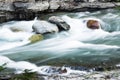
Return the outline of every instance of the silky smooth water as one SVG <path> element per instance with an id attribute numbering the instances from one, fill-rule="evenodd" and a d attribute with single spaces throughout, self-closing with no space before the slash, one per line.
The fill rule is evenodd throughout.
<path id="1" fill-rule="evenodd" d="M 0 50 L 1 50 L 0 53 L 1 56 L 0 61 L 3 62 L 9 62 L 9 60 L 6 61 L 6 59 L 2 60 L 3 59 L 2 56 L 5 56 L 9 58 L 14 61 L 21 61 L 30 62 L 39 66 L 45 65 L 60 66 L 66 65 L 75 66 L 91 66 L 89 67 L 101 65 L 104 63 L 109 66 L 109 65 L 113 65 L 118 64 L 120 63 L 120 11 L 111 9 L 107 10 L 100 11 L 94 12 L 87 12 L 67 13 L 57 13 L 56 15 L 57 15 L 64 19 L 70 26 L 71 27 L 69 31 L 64 31 L 59 33 L 51 34 L 44 35 L 45 39 L 41 41 L 32 44 L 28 44 L 29 42 L 23 37 L 25 40 L 22 41 L 24 42 L 20 42 L 18 41 L 22 38 L 21 37 L 15 38 L 17 37 L 17 33 L 14 38 L 11 39 L 11 37 L 8 39 L 5 36 L 11 36 L 8 34 L 10 33 L 13 35 L 15 34 L 10 32 L 9 33 L 8 33 L 4 30 L 0 31 L 1 34 L 5 34 L 7 34 L 3 36 L 1 35 L 0 36 L 0 45 L 1 45 Z M 86 20 L 88 20 L 91 19 L 97 20 L 99 21 L 101 25 L 101 29 L 95 30 L 88 29 L 86 26 Z M 2 26 L 7 28 L 6 25 L 8 26 L 12 26 L 10 25 L 17 22 L 10 22 L 2 25 Z M 34 34 L 29 32 L 28 33 L 24 33 L 24 37 Z M 17 26 L 24 23 L 24 20 L 23 22 L 15 24 L 15 26 Z M 12 43 L 8 41 L 6 43 L 6 40 L 9 40 L 13 42 Z M 50 15 L 45 15 L 45 18 L 49 16 Z M 23 35 L 23 33 L 19 33 L 19 35 Z M 28 21 L 28 23 L 33 23 L 29 21 Z M 25 23 L 27 24 L 27 20 Z M 33 24 L 29 24 L 29 26 L 31 25 Z M 55 14 L 51 14 L 54 15 L 55 15 Z M 30 27 L 26 28 L 27 29 Z M 12 46 L 14 47 L 9 47 Z"/>

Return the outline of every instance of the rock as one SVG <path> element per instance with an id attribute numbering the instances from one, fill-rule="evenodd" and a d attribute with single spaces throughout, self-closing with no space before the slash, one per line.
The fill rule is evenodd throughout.
<path id="1" fill-rule="evenodd" d="M 43 40 L 43 36 L 40 34 L 36 34 L 32 35 L 29 39 L 32 43 L 42 40 Z"/>
<path id="2" fill-rule="evenodd" d="M 50 6 L 49 9 L 53 11 L 58 9 L 60 6 L 58 3 L 58 1 L 53 0 L 49 2 Z"/>
<path id="3" fill-rule="evenodd" d="M 19 9 L 26 9 L 28 5 L 27 6 L 27 2 L 20 1 L 17 1 L 13 2 L 13 5 L 16 10 Z"/>
<path id="4" fill-rule="evenodd" d="M 73 11 L 74 7 L 74 5 L 71 5 L 73 4 L 66 2 L 68 3 L 64 3 L 64 2 L 60 4 L 61 8 L 60 6 L 60 10 L 67 11 Z"/>
<path id="5" fill-rule="evenodd" d="M 58 32 L 58 27 L 54 24 L 52 24 L 46 21 L 36 21 L 32 28 L 33 28 L 33 31 L 39 34 L 51 33 Z"/>
<path id="6" fill-rule="evenodd" d="M 49 18 L 49 22 L 53 23 L 60 22 L 65 22 L 62 18 L 55 16 L 53 16 Z"/>
<path id="7" fill-rule="evenodd" d="M 67 69 L 66 68 L 60 71 L 62 72 L 59 73 L 63 74 L 61 73 L 67 73 Z"/>
<path id="8" fill-rule="evenodd" d="M 61 31 L 65 30 L 65 31 L 70 29 L 70 27 L 62 18 L 55 16 L 51 16 L 53 17 L 50 17 L 48 21 L 52 23 L 57 25 L 59 29 L 59 31 Z"/>
<path id="9" fill-rule="evenodd" d="M 10 30 L 14 32 L 20 32 L 24 30 L 22 30 L 17 28 L 11 27 Z"/>
<path id="10" fill-rule="evenodd" d="M 93 11 L 94 9 L 94 11 L 102 9 L 106 9 L 115 7 L 119 7 L 120 6 L 120 2 L 109 2 L 102 0 L 96 0 L 98 1 L 92 0 L 0 0 L 0 10 L 1 12 L 5 12 L 4 16 L 5 16 L 6 19 L 4 20 L 1 20 L 1 22 L 5 22 L 6 21 L 15 19 L 18 20 L 28 20 L 33 19 L 36 15 L 40 16 L 39 13 L 45 12 L 45 13 L 57 11 L 57 10 L 62 11 L 87 11 L 85 10 L 89 11 Z M 0 17 L 2 18 L 4 19 L 4 17 Z M 102 2 L 103 1 L 105 2 Z"/>
<path id="11" fill-rule="evenodd" d="M 49 6 L 49 5 L 48 1 L 44 1 L 42 2 L 33 3 L 29 4 L 29 5 L 27 9 L 32 11 L 35 12 L 48 10 Z"/>
<path id="12" fill-rule="evenodd" d="M 100 25 L 98 21 L 94 20 L 88 20 L 87 23 L 87 27 L 91 29 L 99 29 L 100 27 Z"/>
<path id="13" fill-rule="evenodd" d="M 1 1 L 0 2 L 0 11 L 7 11 L 5 12 L 9 11 L 7 12 L 11 11 L 14 11 L 14 9 L 12 5 L 13 1 L 7 0 L 3 0 Z"/>
<path id="14" fill-rule="evenodd" d="M 1 15 L 0 13 L 0 23 L 7 21 L 6 20 L 6 16 L 5 15 Z"/>

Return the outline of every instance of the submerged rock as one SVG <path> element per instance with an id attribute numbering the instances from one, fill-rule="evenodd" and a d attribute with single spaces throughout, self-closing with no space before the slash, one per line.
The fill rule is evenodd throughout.
<path id="1" fill-rule="evenodd" d="M 58 27 L 54 24 L 52 24 L 46 21 L 36 21 L 32 28 L 34 29 L 32 30 L 38 34 L 40 34 L 53 33 L 58 32 Z"/>
<path id="2" fill-rule="evenodd" d="M 14 32 L 20 32 L 24 30 L 22 30 L 17 28 L 11 27 L 10 30 Z"/>
<path id="3" fill-rule="evenodd" d="M 29 39 L 32 43 L 39 41 L 43 39 L 43 36 L 40 34 L 36 34 L 32 35 Z"/>
<path id="4" fill-rule="evenodd" d="M 88 20 L 87 23 L 87 27 L 91 29 L 99 29 L 100 27 L 100 23 L 96 20 Z"/>
<path id="5" fill-rule="evenodd" d="M 65 31 L 70 29 L 70 27 L 62 18 L 55 16 L 53 16 L 49 18 L 49 22 L 50 22 L 57 25 L 59 29 L 59 31 L 61 31 L 65 30 Z"/>

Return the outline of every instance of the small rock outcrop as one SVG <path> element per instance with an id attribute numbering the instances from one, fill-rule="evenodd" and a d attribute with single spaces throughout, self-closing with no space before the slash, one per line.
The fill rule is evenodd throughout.
<path id="1" fill-rule="evenodd" d="M 62 18 L 55 16 L 53 16 L 49 18 L 48 21 L 52 23 L 57 25 L 59 29 L 59 31 L 64 31 L 65 29 L 65 31 L 70 29 L 70 27 Z"/>
<path id="2" fill-rule="evenodd" d="M 50 33 L 54 33 L 59 31 L 57 26 L 54 24 L 50 23 L 46 21 L 36 21 L 33 26 L 32 28 L 34 29 L 32 30 L 38 34 L 43 34 Z"/>

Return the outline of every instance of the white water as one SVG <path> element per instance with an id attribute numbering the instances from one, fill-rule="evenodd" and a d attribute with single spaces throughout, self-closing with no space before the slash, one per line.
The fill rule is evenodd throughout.
<path id="1" fill-rule="evenodd" d="M 51 70 L 50 66 L 43 66 L 39 67 L 34 64 L 24 61 L 18 61 L 18 62 L 11 60 L 3 55 L 17 55 L 17 53 L 19 53 L 23 54 L 21 55 L 18 54 L 17 58 L 19 58 L 20 55 L 21 57 L 22 60 L 32 58 L 43 54 L 42 53 L 43 51 L 46 55 L 50 55 L 51 52 L 54 55 L 51 57 L 49 57 L 38 62 L 44 62 L 53 59 L 58 58 L 67 54 L 69 57 L 69 52 L 76 51 L 78 48 L 78 52 L 79 51 L 85 50 L 87 52 L 83 53 L 77 53 L 77 55 L 111 55 L 112 57 L 112 53 L 109 54 L 107 53 L 104 54 L 105 51 L 114 49 L 115 50 L 120 48 L 119 44 L 115 44 L 114 40 L 110 42 L 110 40 L 114 39 L 116 40 L 120 39 L 120 32 L 118 28 L 120 26 L 118 26 L 116 30 L 112 32 L 109 32 L 109 29 L 111 29 L 111 24 L 108 23 L 103 21 L 103 20 L 108 18 L 110 19 L 120 16 L 115 14 L 113 15 L 109 13 L 105 15 L 104 15 L 100 18 L 90 16 L 89 15 L 101 14 L 101 12 L 94 13 L 88 13 L 82 16 L 88 16 L 90 17 L 82 17 L 79 15 L 85 13 L 83 12 L 81 13 L 77 13 L 76 15 L 82 18 L 72 18 L 66 15 L 62 16 L 62 17 L 70 26 L 71 27 L 69 31 L 56 34 L 52 37 L 37 43 L 25 46 L 22 45 L 25 45 L 31 42 L 27 39 L 32 35 L 35 33 L 32 33 L 32 26 L 34 23 L 34 21 L 30 21 L 14 22 L 10 22 L 2 25 L 2 27 L 0 30 L 0 37 L 1 43 L 0 41 L 1 46 L 0 50 L 1 52 L 0 61 L 0 65 L 7 63 L 7 67 L 16 69 L 18 71 L 22 71 L 26 69 L 31 69 L 34 71 L 36 71 L 41 74 L 54 74 L 51 72 L 49 73 L 50 68 Z M 91 19 L 96 20 L 100 22 L 101 26 L 101 28 L 96 30 L 88 29 L 86 26 L 86 21 Z M 10 28 L 15 26 L 25 31 L 19 32 L 12 32 L 10 29 Z M 65 74 L 69 74 L 72 72 L 74 72 L 74 70 L 69 70 L 71 69 L 67 68 L 68 73 Z M 92 50 L 97 52 L 98 53 L 99 51 L 99 54 L 93 53 L 87 50 Z M 99 43 L 94 43 L 94 41 L 103 41 L 102 43 L 98 42 Z M 107 40 L 105 43 L 104 40 Z M 18 47 L 18 46 L 22 46 L 22 47 Z M 32 54 L 30 53 L 28 52 L 32 52 Z M 5 50 L 7 51 L 2 51 Z"/>
<path id="2" fill-rule="evenodd" d="M 0 42 L 1 46 L 0 51 L 1 51 L 13 48 L 20 46 L 26 45 L 27 44 L 31 42 L 28 40 L 34 33 L 32 33 L 33 29 L 32 30 L 32 26 L 35 22 L 37 18 L 33 19 L 35 20 L 29 21 L 14 21 L 16 22 L 12 21 L 1 25 L 0 32 Z M 18 30 L 20 30 L 22 31 L 14 32 L 10 29 L 13 28 Z"/>

